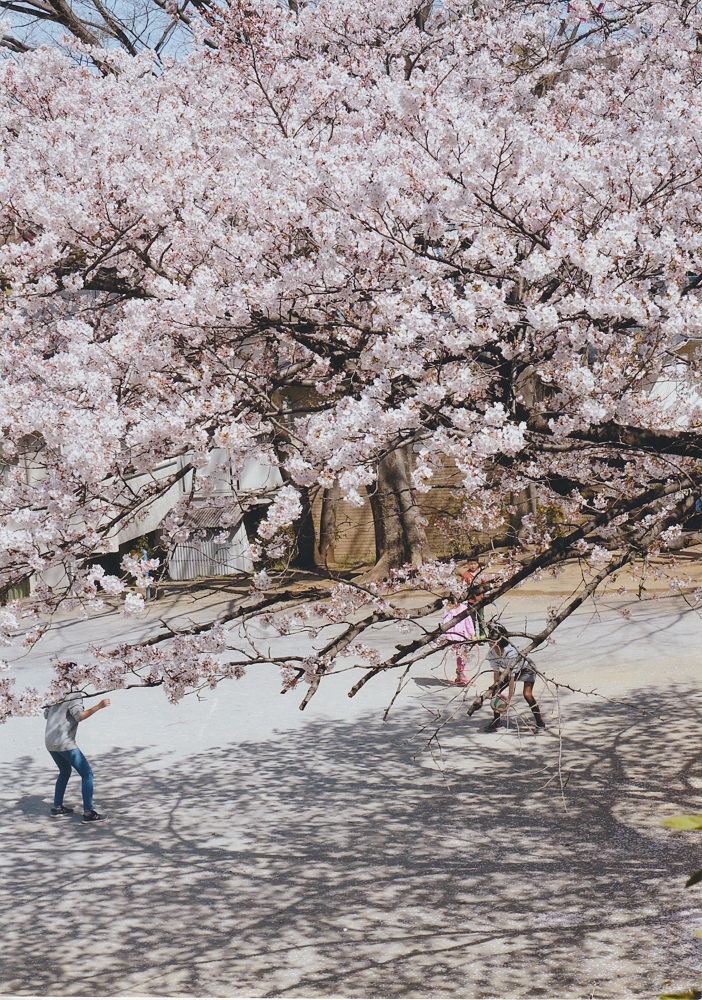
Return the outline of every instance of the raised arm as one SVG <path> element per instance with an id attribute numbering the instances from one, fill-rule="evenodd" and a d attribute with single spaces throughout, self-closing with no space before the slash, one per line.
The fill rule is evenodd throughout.
<path id="1" fill-rule="evenodd" d="M 110 705 L 110 698 L 103 698 L 102 700 L 94 705 L 90 708 L 82 712 L 79 718 L 81 722 L 85 720 L 100 710 Z"/>

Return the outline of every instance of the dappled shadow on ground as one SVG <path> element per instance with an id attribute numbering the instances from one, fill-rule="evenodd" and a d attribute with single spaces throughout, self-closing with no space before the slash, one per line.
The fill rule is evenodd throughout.
<path id="1" fill-rule="evenodd" d="M 698 890 L 682 890 L 685 876 L 702 861 L 702 842 L 660 828 L 659 817 L 673 811 L 699 811 L 699 708 L 674 692 L 646 692 L 622 705 L 572 699 L 563 708 L 563 740 L 514 729 L 492 736 L 479 731 L 486 718 L 467 720 L 460 710 L 441 732 L 441 754 L 425 740 L 452 691 L 429 687 L 385 725 L 374 719 L 351 723 L 319 722 L 258 744 L 230 745 L 174 763 L 160 763 L 158 748 L 116 752 L 94 761 L 99 804 L 110 816 L 101 827 L 48 818 L 52 765 L 19 760 L 2 774 L 0 828 L 3 846 L 0 903 L 5 919 L 0 990 L 3 994 L 372 997 L 653 997 L 666 979 L 686 986 L 697 979 L 700 948 L 691 931 L 702 924 Z M 78 784 L 68 790 L 78 802 Z"/>

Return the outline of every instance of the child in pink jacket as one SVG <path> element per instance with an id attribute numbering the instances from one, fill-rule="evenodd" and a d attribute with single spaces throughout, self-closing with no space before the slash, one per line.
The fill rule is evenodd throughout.
<path id="1" fill-rule="evenodd" d="M 445 634 L 447 639 L 455 644 L 456 660 L 456 675 L 454 683 L 460 686 L 466 686 L 470 681 L 462 647 L 476 639 L 476 630 L 474 621 L 469 613 L 459 621 L 447 629 Z M 465 603 L 448 605 L 443 615 L 442 624 L 446 625 L 459 616 L 469 611 L 469 604 Z"/>

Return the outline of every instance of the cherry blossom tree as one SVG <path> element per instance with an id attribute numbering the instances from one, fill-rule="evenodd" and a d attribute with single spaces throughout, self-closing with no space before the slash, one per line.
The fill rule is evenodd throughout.
<path id="1" fill-rule="evenodd" d="M 278 658 L 287 684 L 307 683 L 303 705 L 344 654 L 367 666 L 351 693 L 384 669 L 406 670 L 441 645 L 444 628 L 431 617 L 456 585 L 456 566 L 430 558 L 416 501 L 450 467 L 459 471 L 455 518 L 487 564 L 483 606 L 530 577 L 577 557 L 584 567 L 581 590 L 524 648 L 535 648 L 618 568 L 679 544 L 700 495 L 702 398 L 699 393 L 702 171 L 699 143 L 702 16 L 696 3 L 489 0 L 458 7 L 338 0 L 292 9 L 264 0 L 201 10 L 191 52 L 181 59 L 117 49 L 76 42 L 73 58 L 51 46 L 7 57 L 2 65 L 0 164 L 0 445 L 6 466 L 0 498 L 0 579 L 3 593 L 32 576 L 33 597 L 0 610 L 6 641 L 24 628 L 33 642 L 54 607 L 69 600 L 90 612 L 125 593 L 125 582 L 93 561 L 112 533 L 180 483 L 188 486 L 163 525 L 172 544 L 187 536 L 192 489 L 208 490 L 210 451 L 223 448 L 234 471 L 262 453 L 281 469 L 284 485 L 272 497 L 254 549 L 262 568 L 229 621 L 120 650 L 96 650 L 80 681 L 94 689 L 162 683 L 171 699 L 271 658 L 247 637 L 247 621 L 262 614 L 282 632 L 306 631 L 316 652 Z M 378 571 L 370 582 L 288 587 L 282 566 L 295 528 L 320 489 L 358 505 L 373 502 L 387 539 L 380 539 Z M 409 629 L 414 618 L 426 625 L 385 660 L 363 638 L 368 625 L 387 620 Z M 33 711 L 42 697 L 5 681 L 2 713 Z M 409 613 L 395 597 L 408 586 L 427 593 L 425 604 Z M 509 535 L 516 503 L 527 495 L 530 508 Z M 177 469 L 157 477 L 153 471 L 176 456 Z M 493 539 L 507 535 L 511 545 L 493 554 Z M 128 594 L 124 611 L 139 611 L 139 597 Z M 122 567 L 140 580 L 147 563 Z"/>

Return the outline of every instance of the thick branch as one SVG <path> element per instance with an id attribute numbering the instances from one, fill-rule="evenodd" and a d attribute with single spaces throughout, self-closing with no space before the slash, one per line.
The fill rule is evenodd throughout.
<path id="1" fill-rule="evenodd" d="M 645 451 L 657 454 L 672 454 L 690 458 L 702 458 L 702 433 L 693 431 L 670 431 L 621 425 L 613 421 L 593 426 L 586 430 L 573 430 L 565 439 L 564 443 L 572 439 L 602 445 L 613 445 L 619 448 Z M 528 430 L 534 434 L 554 438 L 553 432 L 549 424 L 549 419 L 557 419 L 558 413 L 550 416 L 542 415 L 531 415 L 527 422 Z"/>

